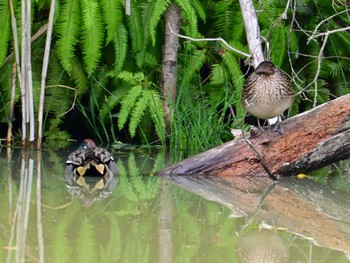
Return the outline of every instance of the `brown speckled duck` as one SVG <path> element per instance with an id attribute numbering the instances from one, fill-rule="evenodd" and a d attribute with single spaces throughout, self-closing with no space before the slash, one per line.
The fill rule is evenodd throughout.
<path id="1" fill-rule="evenodd" d="M 269 61 L 263 61 L 246 80 L 244 85 L 241 99 L 244 109 L 252 115 L 260 119 L 268 119 L 278 117 L 293 104 L 294 92 L 289 77 L 284 72 L 277 68 Z M 275 131 L 282 133 L 284 132 L 277 122 L 273 129 Z M 258 121 L 259 128 L 262 128 Z"/>

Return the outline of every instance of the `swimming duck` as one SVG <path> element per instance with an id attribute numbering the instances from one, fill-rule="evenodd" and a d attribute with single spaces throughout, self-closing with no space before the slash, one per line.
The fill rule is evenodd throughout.
<path id="1" fill-rule="evenodd" d="M 70 172 L 78 176 L 102 176 L 109 177 L 117 175 L 118 169 L 114 160 L 110 153 L 104 148 L 97 147 L 93 140 L 89 139 L 85 139 L 76 151 L 75 151 L 68 156 L 68 160 L 66 162 L 66 172 Z"/>
<path id="2" fill-rule="evenodd" d="M 89 202 L 98 200 L 99 199 L 103 199 L 110 195 L 111 192 L 118 182 L 117 176 L 118 174 L 118 169 L 113 157 L 111 155 L 106 149 L 97 147 L 93 140 L 89 139 L 85 139 L 81 144 L 78 149 L 70 154 L 66 162 L 66 169 L 65 173 L 66 181 L 66 185 L 70 193 L 80 199 L 90 200 Z"/>
<path id="3" fill-rule="evenodd" d="M 294 92 L 289 77 L 282 71 L 276 67 L 269 61 L 263 61 L 246 80 L 243 89 L 241 101 L 245 110 L 254 116 L 260 119 L 268 119 L 278 117 L 293 104 L 294 96 Z M 273 130 L 283 133 L 278 121 Z M 259 122 L 258 121 L 258 126 L 262 129 Z"/>

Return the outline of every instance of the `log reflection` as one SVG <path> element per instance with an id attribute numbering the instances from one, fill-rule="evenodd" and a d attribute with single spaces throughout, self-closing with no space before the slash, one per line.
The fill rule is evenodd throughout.
<path id="1" fill-rule="evenodd" d="M 232 210 L 232 217 L 242 217 L 247 215 L 247 224 L 254 221 L 263 221 L 266 227 L 285 229 L 288 232 L 313 240 L 315 244 L 344 252 L 350 254 L 350 206 L 347 195 L 340 191 L 322 185 L 308 179 L 282 178 L 277 184 L 268 178 L 254 177 L 256 178 L 240 177 L 234 177 L 230 178 L 226 177 L 196 176 L 191 176 L 179 176 L 165 177 L 174 184 L 180 186 L 205 198 L 216 202 Z"/>

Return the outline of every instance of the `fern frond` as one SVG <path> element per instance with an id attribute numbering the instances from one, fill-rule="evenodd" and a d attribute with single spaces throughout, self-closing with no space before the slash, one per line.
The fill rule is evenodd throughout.
<path id="1" fill-rule="evenodd" d="M 144 30 L 141 15 L 141 11 L 139 7 L 138 6 L 136 1 L 132 1 L 131 6 L 131 15 L 126 17 L 127 21 L 128 28 L 129 30 L 128 31 L 130 35 L 132 40 L 131 45 L 132 43 L 132 50 L 135 54 L 141 51 L 144 43 L 143 44 L 144 36 Z"/>
<path id="2" fill-rule="evenodd" d="M 236 89 L 236 98 L 239 98 L 243 87 L 244 81 L 244 77 L 237 59 L 231 52 L 225 52 L 222 56 L 224 64 L 227 66 L 230 75 Z"/>
<path id="3" fill-rule="evenodd" d="M 235 107 L 236 105 L 236 113 L 238 118 L 242 117 L 244 113 L 244 111 L 241 102 L 240 104 L 240 99 L 242 92 L 244 81 L 245 80 L 239 64 L 237 58 L 230 52 L 226 52 L 221 56 L 223 57 L 223 61 L 227 68 L 230 75 L 235 88 L 233 94 L 234 99 L 236 102 Z"/>
<path id="4" fill-rule="evenodd" d="M 287 56 L 287 49 L 288 45 L 287 44 L 288 28 L 281 25 L 274 28 L 273 29 L 271 36 L 270 43 L 270 47 L 271 55 L 270 59 L 274 64 L 278 66 L 282 66 Z"/>
<path id="5" fill-rule="evenodd" d="M 220 64 L 215 64 L 213 65 L 212 66 L 212 75 L 210 78 L 210 84 L 215 85 L 222 85 L 227 81 L 227 77 L 228 77 L 225 70 L 224 69 Z"/>
<path id="6" fill-rule="evenodd" d="M 221 13 L 221 12 L 216 15 L 213 23 L 214 27 L 214 32 L 219 36 L 227 40 L 229 40 L 233 32 L 236 33 L 232 28 L 234 24 L 234 17 L 235 17 L 232 10 L 225 10 L 225 11 Z M 244 27 L 241 28 L 244 29 Z"/>
<path id="7" fill-rule="evenodd" d="M 115 32 L 114 40 L 115 56 L 115 64 L 114 69 L 115 75 L 118 75 L 119 73 L 122 69 L 127 55 L 128 39 L 128 33 L 124 25 L 120 24 L 117 28 Z"/>
<path id="8" fill-rule="evenodd" d="M 81 95 L 85 93 L 89 87 L 88 85 L 88 81 L 82 64 L 75 56 L 71 61 L 72 62 L 70 75 L 74 82 L 77 87 L 77 91 L 78 95 Z"/>
<path id="9" fill-rule="evenodd" d="M 102 43 L 104 39 L 104 35 L 102 17 L 99 6 L 97 1 L 93 0 L 82 0 L 82 41 L 83 46 L 82 46 L 84 58 L 85 63 L 87 72 L 91 74 L 96 68 L 102 53 L 101 54 L 101 49 Z"/>
<path id="10" fill-rule="evenodd" d="M 144 41 L 142 49 L 137 55 L 137 65 L 140 65 L 144 63 L 145 54 L 149 48 L 149 44 L 151 40 L 150 31 L 150 24 L 151 18 L 154 13 L 155 7 L 155 1 L 145 1 L 147 2 L 141 4 L 141 10 L 142 18 L 144 29 Z"/>
<path id="11" fill-rule="evenodd" d="M 103 16 L 103 20 L 104 22 L 107 35 L 106 40 L 106 45 L 115 39 L 115 35 L 114 35 L 117 28 L 122 24 L 123 18 L 123 12 L 122 7 L 119 1 L 113 0 L 101 0 L 101 5 Z"/>
<path id="12" fill-rule="evenodd" d="M 195 0 L 193 0 L 191 1 L 194 8 L 203 22 L 206 22 L 206 12 L 203 6 L 203 1 Z"/>
<path id="13" fill-rule="evenodd" d="M 129 131 L 129 132 L 132 138 L 133 137 L 136 135 L 136 131 L 139 126 L 140 123 L 142 118 L 144 115 L 150 100 L 148 92 L 143 92 L 141 96 L 136 103 L 136 104 L 130 116 Z"/>
<path id="14" fill-rule="evenodd" d="M 80 13 L 80 0 L 65 0 L 63 2 L 57 25 L 58 40 L 57 41 L 57 54 L 61 62 L 62 66 L 66 71 L 70 72 L 72 68 L 72 60 L 75 55 L 75 46 L 78 40 L 80 29 L 81 20 Z"/>
<path id="15" fill-rule="evenodd" d="M 154 45 L 155 45 L 156 39 L 156 29 L 159 23 L 159 22 L 163 16 L 171 2 L 170 0 L 156 0 L 154 6 L 154 10 L 153 10 L 151 18 L 150 17 L 149 28 L 150 32 L 149 33 L 151 37 L 152 43 Z"/>
<path id="16" fill-rule="evenodd" d="M 11 29 L 10 19 L 10 15 L 9 2 L 7 1 L 1 1 L 0 6 L 0 29 L 1 27 L 0 34 L 0 66 L 2 65 L 7 55 Z"/>
<path id="17" fill-rule="evenodd" d="M 132 86 L 141 84 L 144 81 L 145 77 L 143 73 L 142 72 L 138 72 L 134 73 L 127 71 L 122 71 L 118 76 L 118 78 L 131 85 L 133 85 Z"/>
<path id="18" fill-rule="evenodd" d="M 183 83 L 189 83 L 194 76 L 196 72 L 200 72 L 199 71 L 205 62 L 206 60 L 206 51 L 204 50 L 195 50 L 187 62 L 187 64 L 184 70 L 185 73 L 183 77 Z"/>
<path id="19" fill-rule="evenodd" d="M 127 120 L 128 119 L 132 109 L 134 108 L 136 103 L 136 99 L 142 94 L 142 86 L 140 85 L 136 85 L 138 86 L 133 86 L 129 91 L 123 98 L 121 102 L 121 109 L 119 114 L 118 123 L 118 128 L 121 130 L 124 126 Z"/>
<path id="20" fill-rule="evenodd" d="M 182 18 L 185 20 L 188 25 L 187 32 L 187 34 L 191 36 L 196 37 L 198 36 L 198 22 L 197 15 L 195 10 L 191 4 L 191 1 L 187 0 L 175 0 L 176 3 L 180 8 L 182 12 L 181 13 Z"/>
<path id="21" fill-rule="evenodd" d="M 109 96 L 105 99 L 105 103 L 102 106 L 99 113 L 100 117 L 102 120 L 106 118 L 108 116 L 112 109 L 114 109 L 117 104 L 121 103 L 122 98 L 124 97 L 129 90 L 129 88 L 125 86 L 118 86 L 118 88 L 117 88 L 111 92 Z"/>
<path id="22" fill-rule="evenodd" d="M 155 127 L 158 138 L 160 139 L 162 143 L 165 143 L 165 135 L 166 137 L 165 130 L 165 121 L 164 110 L 162 100 L 160 97 L 160 95 L 157 91 L 153 90 L 147 90 L 146 92 L 150 94 L 148 95 L 150 99 L 149 104 L 149 111 L 154 124 L 155 124 Z"/>

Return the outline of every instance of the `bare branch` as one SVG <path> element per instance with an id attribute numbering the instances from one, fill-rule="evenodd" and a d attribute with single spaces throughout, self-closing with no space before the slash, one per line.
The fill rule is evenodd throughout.
<path id="1" fill-rule="evenodd" d="M 321 21 L 315 28 L 312 34 L 309 38 L 308 42 L 309 42 L 315 38 L 321 35 L 318 34 L 317 36 L 316 33 L 317 31 L 320 26 L 329 20 L 333 18 L 334 18 L 334 17 L 346 12 L 350 12 L 349 11 L 347 8 L 346 10 L 344 10 L 333 15 Z"/>
<path id="2" fill-rule="evenodd" d="M 332 30 L 317 34 L 318 35 L 313 35 L 308 39 L 308 43 L 312 40 L 318 37 L 323 36 L 327 36 L 327 37 L 331 34 L 339 32 L 342 32 L 350 30 L 350 26 L 344 28 L 340 28 Z"/>
<path id="3" fill-rule="evenodd" d="M 71 87 L 64 85 L 49 85 L 51 86 L 46 86 L 46 88 L 52 88 L 56 87 L 69 89 L 74 91 L 75 92 L 74 97 L 74 99 L 71 107 L 66 111 L 65 112 L 58 115 L 56 116 L 59 117 L 63 116 L 69 112 L 74 109 L 77 96 L 77 92 L 76 88 Z"/>
<path id="4" fill-rule="evenodd" d="M 223 38 L 203 38 L 199 39 L 190 37 L 176 33 L 173 30 L 169 24 L 170 31 L 174 34 L 176 35 L 180 38 L 186 39 L 190 41 L 196 42 L 209 41 L 217 41 L 221 42 L 229 49 L 239 54 L 249 58 L 252 56 L 249 54 L 234 48 L 235 47 L 230 46 Z"/>

